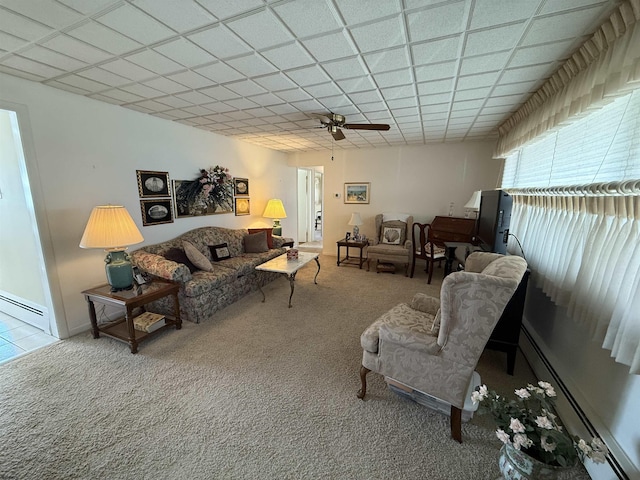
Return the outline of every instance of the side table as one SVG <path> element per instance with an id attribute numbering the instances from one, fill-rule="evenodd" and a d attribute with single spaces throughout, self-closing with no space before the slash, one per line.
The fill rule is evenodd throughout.
<path id="1" fill-rule="evenodd" d="M 82 292 L 87 300 L 92 329 L 93 337 L 97 339 L 101 333 L 115 339 L 129 344 L 132 355 L 138 352 L 138 343 L 175 325 L 176 330 L 181 329 L 180 309 L 178 296 L 179 284 L 154 278 L 152 282 L 128 290 L 112 292 L 109 284 L 86 290 Z M 174 316 L 165 315 L 165 325 L 150 333 L 136 330 L 133 322 L 135 309 L 140 309 L 143 313 L 146 309 L 144 305 L 170 295 L 174 298 Z M 101 326 L 98 324 L 94 302 L 115 307 L 124 311 L 124 316 Z"/>
<path id="2" fill-rule="evenodd" d="M 342 239 L 337 242 L 337 267 L 342 263 L 354 265 L 358 265 L 361 270 L 362 266 L 366 258 L 363 258 L 363 249 L 369 245 L 368 240 L 360 241 Z M 359 259 L 350 258 L 349 253 L 349 247 L 359 248 Z M 346 257 L 341 260 L 341 247 L 346 247 Z"/>

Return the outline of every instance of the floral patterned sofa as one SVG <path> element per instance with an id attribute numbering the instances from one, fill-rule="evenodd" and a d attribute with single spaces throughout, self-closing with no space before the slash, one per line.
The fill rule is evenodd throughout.
<path id="1" fill-rule="evenodd" d="M 181 283 L 179 294 L 181 315 L 182 319 L 198 323 L 209 318 L 217 311 L 231 304 L 250 292 L 258 288 L 258 283 L 262 286 L 278 277 L 279 274 L 255 271 L 255 266 L 280 255 L 286 251 L 283 245 L 293 241 L 291 238 L 272 236 L 273 248 L 261 253 L 246 253 L 244 239 L 250 232 L 245 229 L 232 229 L 212 226 L 198 228 L 187 232 L 174 239 L 154 245 L 148 245 L 130 253 L 131 261 L 142 271 L 153 276 Z M 187 265 L 170 260 L 163 256 L 171 250 L 184 248 L 184 241 L 189 242 L 210 261 L 213 267 L 211 271 L 196 270 L 192 273 Z M 171 314 L 173 310 L 172 299 L 168 297 L 148 305 L 150 309 L 159 313 Z M 226 243 L 231 257 L 218 261 L 214 261 L 210 246 L 220 245 Z"/>

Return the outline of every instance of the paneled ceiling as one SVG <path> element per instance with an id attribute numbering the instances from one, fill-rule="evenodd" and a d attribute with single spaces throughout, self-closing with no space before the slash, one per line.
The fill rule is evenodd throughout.
<path id="1" fill-rule="evenodd" d="M 513 112 L 566 60 L 620 3 L 616 0 L 101 0 L 0 0 L 0 71 L 133 110 L 282 151 L 300 151 L 430 143 L 495 138 L 498 126 Z M 387 123 L 390 131 L 345 130 L 345 139 L 337 142 L 311 113 L 334 112 L 346 116 L 348 123 Z"/>

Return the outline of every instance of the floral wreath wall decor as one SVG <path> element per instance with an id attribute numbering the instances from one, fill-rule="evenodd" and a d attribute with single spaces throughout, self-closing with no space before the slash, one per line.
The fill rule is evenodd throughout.
<path id="1" fill-rule="evenodd" d="M 173 191 L 175 196 L 176 218 L 192 216 L 233 213 L 233 181 L 228 168 L 217 165 L 208 169 L 201 169 L 199 177 L 192 181 L 175 180 Z"/>

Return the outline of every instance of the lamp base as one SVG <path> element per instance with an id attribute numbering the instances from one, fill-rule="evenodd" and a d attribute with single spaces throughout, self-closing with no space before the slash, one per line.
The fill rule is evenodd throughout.
<path id="1" fill-rule="evenodd" d="M 115 251 L 109 251 L 105 259 L 106 264 L 105 269 L 108 282 L 111 286 L 111 291 L 114 292 L 124 290 L 129 290 L 133 288 L 133 275 L 131 262 L 129 260 L 129 255 L 123 250 L 117 250 Z"/>
<path id="2" fill-rule="evenodd" d="M 359 227 L 356 225 L 354 225 L 353 228 L 353 236 L 354 238 L 358 238 L 359 236 Z"/>
<path id="3" fill-rule="evenodd" d="M 274 219 L 273 232 L 272 230 L 273 235 L 281 236 L 282 234 L 282 228 L 279 219 Z"/>

